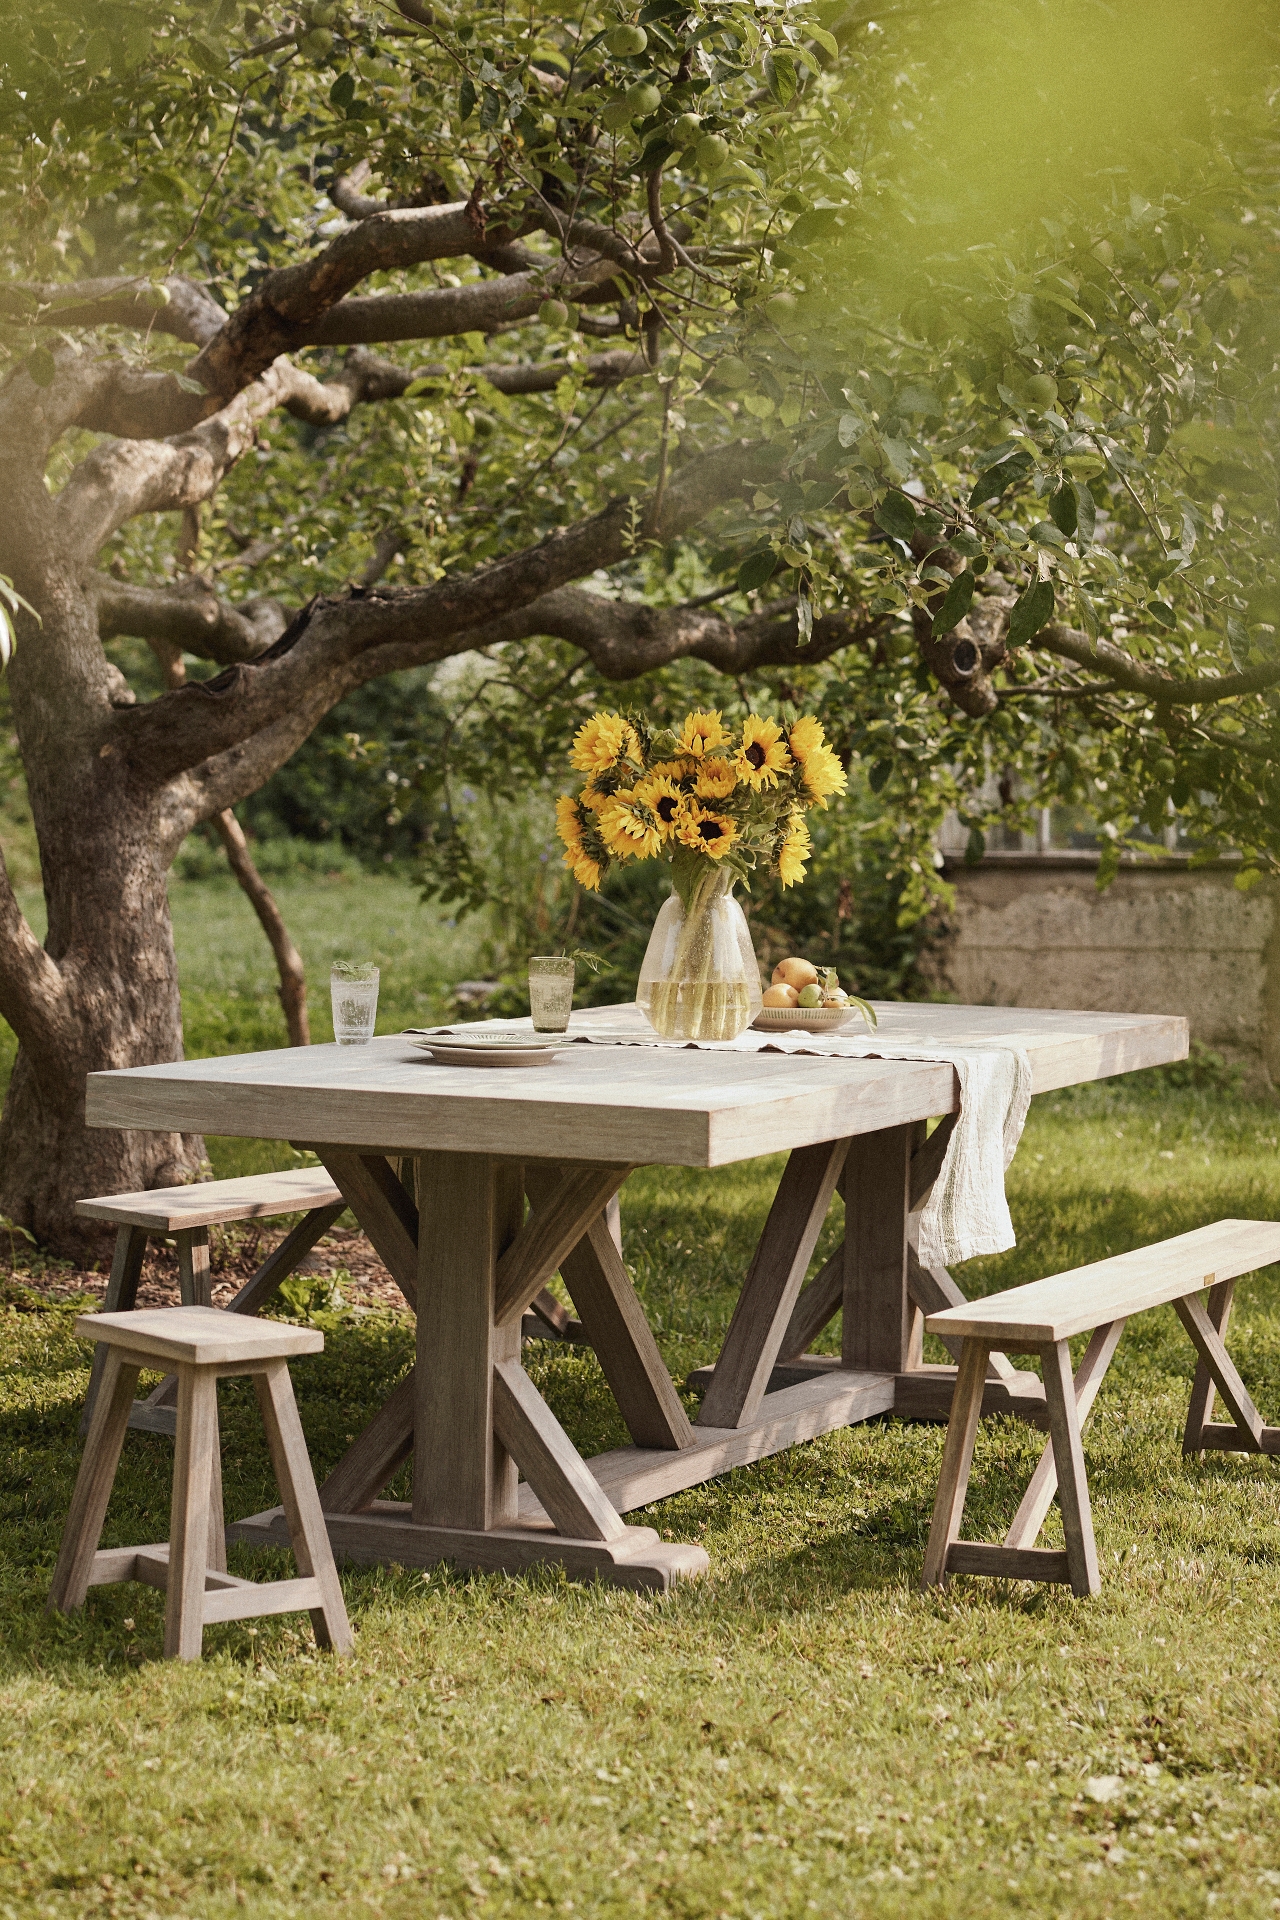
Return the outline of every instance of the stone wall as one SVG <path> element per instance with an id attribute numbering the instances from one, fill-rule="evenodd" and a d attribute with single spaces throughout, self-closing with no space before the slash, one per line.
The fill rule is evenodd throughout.
<path id="1" fill-rule="evenodd" d="M 1248 1083 L 1260 1090 L 1280 1083 L 1280 887 L 1266 881 L 1243 893 L 1233 886 L 1238 864 L 1224 862 L 1191 871 L 1185 856 L 1125 865 L 1103 894 L 1095 888 L 1096 854 L 1051 851 L 1043 854 L 990 853 L 975 868 L 948 859 L 945 876 L 957 888 L 956 908 L 944 921 L 929 967 L 935 983 L 963 1003 L 1183 1014 L 1189 1019 L 1192 1038 L 1245 1065 Z"/>

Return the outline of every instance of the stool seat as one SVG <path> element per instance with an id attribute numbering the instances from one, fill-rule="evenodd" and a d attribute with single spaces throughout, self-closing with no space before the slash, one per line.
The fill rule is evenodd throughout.
<path id="1" fill-rule="evenodd" d="M 324 1349 L 320 1330 L 271 1323 L 199 1305 L 79 1316 L 75 1331 L 98 1344 L 100 1383 L 50 1592 L 49 1607 L 67 1613 L 83 1605 L 89 1587 L 135 1579 L 166 1590 L 164 1655 L 186 1659 L 199 1658 L 205 1624 L 300 1610 L 309 1611 L 318 1643 L 342 1653 L 351 1647 L 351 1632 L 291 1384 L 287 1359 Z M 258 1584 L 227 1573 L 216 1392 L 218 1378 L 245 1375 L 254 1382 L 299 1578 Z M 98 1548 L 140 1371 L 158 1364 L 173 1368 L 177 1390 L 170 1541 L 156 1545 L 103 1549 Z"/>
<path id="2" fill-rule="evenodd" d="M 274 1358 L 285 1359 L 323 1351 L 324 1337 L 318 1329 L 244 1317 L 225 1310 L 196 1305 L 113 1313 L 97 1312 L 78 1316 L 74 1331 L 84 1338 L 148 1356 L 169 1365 L 224 1366 Z"/>

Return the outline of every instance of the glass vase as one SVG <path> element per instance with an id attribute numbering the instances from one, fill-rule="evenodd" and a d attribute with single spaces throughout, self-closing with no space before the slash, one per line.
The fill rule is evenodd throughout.
<path id="1" fill-rule="evenodd" d="M 732 892 L 735 876 L 731 869 L 714 867 L 693 886 L 687 907 L 678 892 L 673 891 L 656 918 L 640 974 L 636 1003 L 662 1037 L 701 1040 L 730 1040 L 746 1029 L 762 1006 L 759 971 L 745 917 Z"/>

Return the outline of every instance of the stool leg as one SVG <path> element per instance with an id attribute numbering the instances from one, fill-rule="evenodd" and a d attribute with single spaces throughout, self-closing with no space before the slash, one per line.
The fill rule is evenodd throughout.
<path id="1" fill-rule="evenodd" d="M 206 1560 L 207 1567 L 221 1573 L 227 1572 L 226 1533 L 220 1453 L 220 1432 L 215 1383 L 213 1410 L 213 1429 L 210 1468 L 209 1521 Z"/>
<path id="2" fill-rule="evenodd" d="M 134 1309 L 148 1237 L 145 1229 L 123 1225 L 118 1231 L 112 1266 L 103 1304 L 103 1312 L 129 1311 Z M 80 1434 L 87 1435 L 100 1386 L 108 1348 L 99 1342 L 94 1351 L 90 1381 L 80 1422 Z"/>
<path id="3" fill-rule="evenodd" d="M 182 1305 L 211 1305 L 211 1280 L 209 1262 L 207 1228 L 178 1230 L 174 1236 L 178 1258 L 180 1301 Z M 175 1405 L 177 1397 L 177 1378 L 170 1373 L 148 1397 L 145 1404 L 151 1407 L 170 1407 Z"/>
<path id="4" fill-rule="evenodd" d="M 165 1658 L 199 1659 L 202 1647 L 203 1611 L 209 1535 L 212 1455 L 217 1439 L 216 1380 L 211 1370 L 184 1364 L 178 1368 L 178 1398 L 164 1642 Z"/>
<path id="5" fill-rule="evenodd" d="M 201 1227 L 177 1231 L 175 1235 L 179 1268 L 179 1284 L 181 1305 L 211 1306 L 211 1283 L 208 1228 Z"/>
<path id="6" fill-rule="evenodd" d="M 353 1640 L 287 1366 L 283 1359 L 268 1363 L 253 1377 L 299 1576 L 316 1578 L 321 1590 L 321 1607 L 310 1611 L 317 1642 L 341 1654 L 350 1650 Z"/>
<path id="7" fill-rule="evenodd" d="M 964 1342 L 953 1394 L 938 1488 L 922 1574 L 922 1586 L 942 1583 L 946 1575 L 947 1554 L 952 1543 L 959 1536 L 974 1446 L 981 1412 L 989 1348 L 982 1342 L 968 1337 Z"/>
<path id="8" fill-rule="evenodd" d="M 1040 1353 L 1054 1458 L 1057 1468 L 1059 1505 L 1062 1516 L 1072 1591 L 1078 1597 L 1089 1597 L 1101 1591 L 1088 1489 L 1068 1343 L 1064 1340 L 1043 1347 Z"/>
<path id="9" fill-rule="evenodd" d="M 97 1349 L 103 1356 L 99 1387 L 51 1586 L 48 1609 L 69 1612 L 83 1606 L 134 1397 L 140 1367 L 122 1361 L 117 1348 L 102 1344 Z"/>

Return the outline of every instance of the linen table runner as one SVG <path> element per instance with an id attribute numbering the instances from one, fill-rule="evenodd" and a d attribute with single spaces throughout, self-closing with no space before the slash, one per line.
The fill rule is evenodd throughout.
<path id="1" fill-rule="evenodd" d="M 748 1030 L 731 1041 L 695 1041 L 657 1036 L 637 1008 L 608 1008 L 606 1023 L 577 1026 L 566 1035 L 566 1045 L 640 1046 L 716 1052 L 780 1052 L 832 1057 L 920 1061 L 953 1065 L 959 1081 L 960 1109 L 939 1174 L 918 1218 L 918 1257 L 923 1265 L 944 1267 L 1011 1248 L 1016 1244 L 1003 1178 L 1019 1143 L 1029 1107 L 1032 1074 L 1026 1050 L 1009 1045 L 976 1041 L 955 1045 L 898 1037 L 891 1042 L 867 1033 Z M 483 1022 L 488 1031 L 532 1032 L 530 1019 Z M 466 1034 L 467 1024 L 406 1031 L 422 1034 Z"/>

